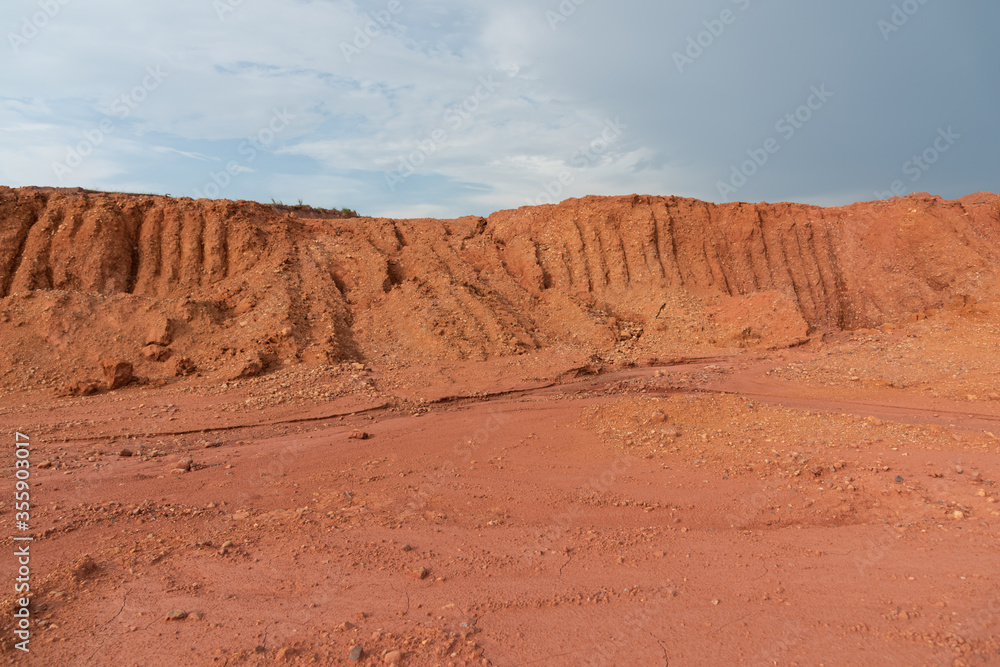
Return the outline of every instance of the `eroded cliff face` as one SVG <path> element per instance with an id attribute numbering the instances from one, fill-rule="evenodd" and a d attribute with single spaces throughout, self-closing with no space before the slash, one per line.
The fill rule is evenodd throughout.
<path id="1" fill-rule="evenodd" d="M 251 375 L 294 363 L 322 364 L 365 359 L 374 363 L 403 364 L 426 359 L 483 359 L 541 349 L 570 348 L 620 362 L 710 351 L 721 347 L 784 344 L 816 331 L 870 327 L 904 319 L 925 309 L 987 294 L 994 278 L 1000 249 L 1000 197 L 985 193 L 950 202 L 926 195 L 834 208 L 781 204 L 713 204 L 673 197 L 593 197 L 454 220 L 314 219 L 292 216 L 262 204 L 29 188 L 0 188 L 0 381 L 6 386 L 54 386 L 96 375 L 101 357 L 131 362 L 142 377 L 157 378 L 196 372 L 218 378 Z"/>

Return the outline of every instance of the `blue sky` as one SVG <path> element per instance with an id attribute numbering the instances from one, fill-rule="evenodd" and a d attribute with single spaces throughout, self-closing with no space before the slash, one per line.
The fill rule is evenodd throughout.
<path id="1" fill-rule="evenodd" d="M 714 201 L 796 201 L 830 205 L 926 190 L 949 198 L 1000 187 L 998 112 L 1000 108 L 1000 2 L 929 0 L 725 0 L 662 3 L 596 0 L 476 2 L 461 0 L 175 0 L 169 3 L 123 3 L 106 0 L 6 0 L 0 21 L 0 184 L 69 186 L 192 196 L 353 207 L 363 214 L 397 217 L 484 215 L 496 210 L 593 194 L 674 194 Z"/>

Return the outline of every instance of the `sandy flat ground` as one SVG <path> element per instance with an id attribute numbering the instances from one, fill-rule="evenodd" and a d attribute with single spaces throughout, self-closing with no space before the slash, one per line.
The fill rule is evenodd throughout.
<path id="1" fill-rule="evenodd" d="M 404 665 L 620 665 L 753 664 L 804 665 L 974 665 L 1000 662 L 1000 440 L 1000 401 L 960 399 L 859 381 L 850 387 L 787 374 L 821 369 L 858 341 L 597 372 L 552 359 L 503 374 L 473 363 L 455 365 L 407 383 L 374 367 L 352 373 L 393 388 L 378 395 L 315 400 L 297 389 L 325 381 L 319 376 L 277 375 L 210 388 L 131 388 L 87 399 L 54 399 L 39 394 L 6 400 L 0 425 L 32 436 L 34 623 L 30 657 L 6 650 L 15 664 L 158 665 L 384 664 L 397 658 Z M 3 535 L 15 534 L 10 504 L 4 503 Z"/>

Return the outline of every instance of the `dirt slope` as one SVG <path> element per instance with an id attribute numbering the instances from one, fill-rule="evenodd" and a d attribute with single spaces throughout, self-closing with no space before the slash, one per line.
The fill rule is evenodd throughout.
<path id="1" fill-rule="evenodd" d="M 785 345 L 812 332 L 870 327 L 983 293 L 992 282 L 1000 246 L 1000 197 L 981 193 L 950 202 L 926 195 L 828 209 L 790 204 L 709 204 L 689 199 L 640 196 L 584 199 L 453 220 L 308 219 L 253 202 L 214 201 L 31 188 L 0 190 L 0 382 L 6 390 L 69 389 L 76 383 L 100 379 L 100 359 L 133 364 L 140 381 L 156 382 L 193 373 L 217 379 L 250 376 L 297 363 L 321 364 L 368 360 L 390 365 L 447 359 L 481 360 L 539 349 L 570 349 L 616 364 L 720 348 Z"/>

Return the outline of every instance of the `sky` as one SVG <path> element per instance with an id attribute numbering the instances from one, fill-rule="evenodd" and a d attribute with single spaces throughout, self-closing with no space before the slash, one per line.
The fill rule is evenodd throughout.
<path id="1" fill-rule="evenodd" d="M 680 195 L 712 201 L 784 201 L 836 205 L 925 191 L 952 199 L 975 191 L 1000 191 L 1000 39 L 1000 4 L 992 0 L 720 0 L 677 2 L 566 0 L 475 2 L 468 0 L 176 0 L 154 3 L 101 0 L 5 0 L 0 22 L 0 184 L 54 186 L 310 205 L 389 217 L 457 217 L 590 195 Z"/>

